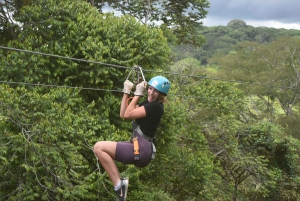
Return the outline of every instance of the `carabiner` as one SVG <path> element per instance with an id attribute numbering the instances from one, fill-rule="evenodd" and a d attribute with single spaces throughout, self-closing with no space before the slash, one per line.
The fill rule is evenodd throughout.
<path id="1" fill-rule="evenodd" d="M 142 67 L 138 66 L 134 66 L 129 73 L 126 79 L 127 80 L 128 80 L 132 72 L 135 72 L 136 77 L 136 81 L 134 78 L 134 74 L 133 76 L 132 79 L 133 77 L 132 82 L 135 84 L 137 84 L 141 82 L 140 79 L 142 75 L 143 81 L 146 81 L 143 73 Z M 134 97 L 129 97 L 127 100 L 127 106 L 128 106 L 130 102 L 133 98 Z"/>
<path id="2" fill-rule="evenodd" d="M 145 80 L 144 75 L 142 69 L 142 67 L 138 66 L 136 66 L 132 68 L 128 75 L 126 79 L 127 81 L 129 78 L 129 77 L 133 71 L 135 71 L 135 75 L 137 76 L 136 82 L 134 79 L 134 77 L 133 75 L 133 80 L 132 80 L 134 84 L 136 84 L 140 83 L 140 73 L 142 76 L 144 82 Z"/>

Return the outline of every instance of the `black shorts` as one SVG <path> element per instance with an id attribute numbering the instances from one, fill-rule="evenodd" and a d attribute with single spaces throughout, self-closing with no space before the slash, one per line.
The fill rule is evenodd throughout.
<path id="1" fill-rule="evenodd" d="M 134 144 L 128 141 L 124 142 L 117 142 L 116 152 L 115 159 L 117 161 L 126 164 L 133 164 L 138 167 L 143 167 L 147 166 L 151 162 L 152 152 L 152 143 L 149 141 L 138 135 L 138 139 L 140 154 L 140 160 L 135 162 L 134 157 Z"/>

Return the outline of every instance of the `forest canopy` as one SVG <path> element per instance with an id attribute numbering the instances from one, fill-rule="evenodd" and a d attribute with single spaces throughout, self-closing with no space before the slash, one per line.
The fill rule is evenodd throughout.
<path id="1" fill-rule="evenodd" d="M 131 134 L 131 123 L 119 117 L 119 112 L 123 83 L 133 66 L 142 66 L 146 81 L 156 74 L 166 76 L 172 83 L 165 112 L 156 135 L 157 156 L 148 167 L 141 169 L 134 166 L 116 163 L 121 174 L 130 178 L 130 185 L 127 200 L 185 201 L 200 200 L 244 201 L 260 200 L 266 201 L 299 200 L 300 185 L 299 152 L 300 143 L 299 122 L 299 63 L 300 31 L 250 26 L 243 20 L 234 19 L 225 26 L 204 27 L 201 22 L 207 13 L 208 1 L 153 1 L 147 6 L 144 1 L 108 1 L 9 0 L 1 2 L 0 21 L 0 200 L 94 200 L 109 201 L 115 199 L 110 180 L 93 153 L 93 145 L 99 140 L 127 141 Z M 113 12 L 101 12 L 105 3 L 117 10 L 122 11 L 123 15 L 117 15 Z M 183 11 L 194 6 L 196 11 L 187 15 Z M 163 20 L 163 25 L 155 25 L 154 20 Z M 151 7 L 153 13 L 147 13 Z"/>

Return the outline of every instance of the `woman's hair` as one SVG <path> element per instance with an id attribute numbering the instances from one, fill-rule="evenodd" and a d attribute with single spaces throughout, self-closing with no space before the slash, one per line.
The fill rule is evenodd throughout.
<path id="1" fill-rule="evenodd" d="M 168 100 L 166 99 L 166 95 L 160 92 L 160 94 L 157 100 L 158 101 L 164 103 L 168 103 Z"/>

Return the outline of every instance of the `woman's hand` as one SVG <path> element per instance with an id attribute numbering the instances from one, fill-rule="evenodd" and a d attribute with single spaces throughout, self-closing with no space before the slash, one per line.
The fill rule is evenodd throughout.
<path id="1" fill-rule="evenodd" d="M 136 86 L 136 91 L 134 93 L 135 96 L 144 96 L 144 94 L 146 90 L 147 86 L 147 82 L 145 81 L 144 81 L 140 83 Z"/>
<path id="2" fill-rule="evenodd" d="M 123 92 L 127 94 L 130 94 L 132 88 L 134 84 L 130 81 L 128 80 L 127 79 L 124 83 L 124 85 Z"/>

